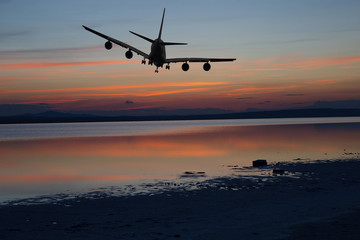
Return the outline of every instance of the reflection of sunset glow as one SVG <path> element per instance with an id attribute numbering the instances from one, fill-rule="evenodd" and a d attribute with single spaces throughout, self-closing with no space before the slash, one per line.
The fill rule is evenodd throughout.
<path id="1" fill-rule="evenodd" d="M 0 142 L 0 152 L 2 157 L 0 161 L 0 180 L 4 182 L 15 182 L 80 181 L 114 181 L 157 178 L 162 178 L 176 175 L 184 171 L 194 169 L 205 171 L 214 174 L 219 170 L 219 166 L 228 164 L 249 165 L 252 160 L 264 157 L 271 161 L 290 160 L 297 158 L 316 158 L 331 157 L 338 157 L 343 153 L 343 149 L 360 149 L 358 138 L 360 129 L 359 125 L 348 125 L 344 124 L 336 128 L 332 125 L 305 125 L 218 127 L 199 129 L 193 132 L 139 136 L 125 136 L 91 137 L 4 141 Z"/>
<path id="2" fill-rule="evenodd" d="M 21 176 L 0 176 L 0 181 L 3 182 L 44 182 L 65 181 L 71 181 L 69 182 L 76 181 L 109 181 L 130 180 L 143 180 L 148 179 L 142 176 L 63 176 L 43 175 L 25 175 Z"/>
<path id="3" fill-rule="evenodd" d="M 267 125 L 181 128 L 172 130 L 166 133 L 154 133 L 147 135 L 133 135 L 86 137 L 74 137 L 0 140 L 0 190 L 6 198 L 14 193 L 20 196 L 67 192 L 87 192 L 95 189 L 111 187 L 122 189 L 128 185 L 171 180 L 180 181 L 184 180 L 181 176 L 187 171 L 204 172 L 209 177 L 228 176 L 232 174 L 239 174 L 230 166 L 251 166 L 254 159 L 266 159 L 270 163 L 300 159 L 310 160 L 348 158 L 356 155 L 345 155 L 345 151 L 360 152 L 360 143 L 358 139 L 360 128 L 359 124 L 321 124 L 317 125 Z M 196 181 L 206 180 L 202 177 L 198 179 L 190 179 Z"/>
<path id="4" fill-rule="evenodd" d="M 54 154 L 58 156 L 61 155 L 65 156 L 69 155 L 76 156 L 123 156 L 142 157 L 151 156 L 164 157 L 207 156 L 222 155 L 226 151 L 210 147 L 207 144 L 202 142 L 195 143 L 193 140 L 189 139 L 185 141 L 179 141 L 176 136 L 164 136 L 160 137 L 156 136 L 150 137 L 133 136 L 131 137 L 103 137 L 99 138 L 95 137 L 87 138 L 58 139 L 54 140 L 49 139 L 45 140 L 37 140 L 21 142 L 22 141 L 9 142 L 4 149 L 0 146 L 0 151 L 3 156 L 10 156 L 13 154 L 25 156 L 35 154 L 40 152 L 44 155 L 50 155 Z M 16 153 L 14 150 L 19 147 L 23 148 L 22 149 L 21 153 Z"/>

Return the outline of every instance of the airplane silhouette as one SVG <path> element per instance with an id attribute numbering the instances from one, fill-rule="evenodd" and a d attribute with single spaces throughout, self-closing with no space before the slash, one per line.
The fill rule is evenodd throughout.
<path id="1" fill-rule="evenodd" d="M 188 62 L 205 62 L 202 68 L 206 71 L 210 71 L 211 66 L 209 62 L 224 62 L 237 60 L 234 58 L 178 58 L 166 58 L 166 53 L 165 46 L 170 45 L 187 45 L 187 43 L 164 42 L 161 39 L 163 25 L 165 13 L 165 9 L 164 7 L 163 14 L 159 34 L 157 39 L 154 40 L 131 31 L 129 32 L 152 43 L 151 48 L 150 54 L 147 54 L 140 50 L 132 46 L 118 40 L 96 31 L 83 25 L 86 30 L 91 32 L 99 36 L 108 40 L 105 44 L 105 48 L 109 51 L 112 47 L 112 43 L 114 43 L 129 50 L 125 54 L 126 58 L 131 59 L 133 56 L 133 52 L 144 57 L 144 60 L 142 60 L 142 64 L 146 64 L 146 59 L 148 59 L 148 64 L 157 66 L 155 72 L 158 73 L 158 68 L 166 64 L 166 69 L 170 70 L 170 63 L 183 62 L 182 67 L 183 71 L 189 71 L 189 66 Z"/>

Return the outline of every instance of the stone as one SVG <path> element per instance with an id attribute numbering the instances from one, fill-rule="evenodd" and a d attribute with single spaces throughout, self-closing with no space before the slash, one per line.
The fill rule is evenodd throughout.
<path id="1" fill-rule="evenodd" d="M 254 168 L 255 167 L 260 167 L 267 166 L 267 160 L 259 159 L 257 160 L 256 160 L 252 162 Z"/>

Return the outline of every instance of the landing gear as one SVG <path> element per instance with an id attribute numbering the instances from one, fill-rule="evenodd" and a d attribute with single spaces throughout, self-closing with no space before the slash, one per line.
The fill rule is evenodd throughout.
<path id="1" fill-rule="evenodd" d="M 170 70 L 170 64 L 168 64 L 167 66 L 166 64 L 166 69 L 169 70 Z"/>
<path id="2" fill-rule="evenodd" d="M 155 73 L 156 73 L 160 72 L 158 70 L 158 66 L 155 71 Z"/>
<path id="3" fill-rule="evenodd" d="M 146 59 L 142 60 L 141 64 L 145 64 L 144 65 L 146 64 L 146 60 L 144 60 Z"/>

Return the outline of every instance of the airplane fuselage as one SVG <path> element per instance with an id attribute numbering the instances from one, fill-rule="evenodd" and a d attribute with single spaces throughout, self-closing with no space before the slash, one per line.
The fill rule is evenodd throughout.
<path id="1" fill-rule="evenodd" d="M 151 47 L 151 51 L 149 55 L 149 61 L 158 67 L 162 67 L 165 62 L 166 58 L 166 55 L 165 46 L 162 40 L 161 39 L 157 39 L 152 43 Z"/>

